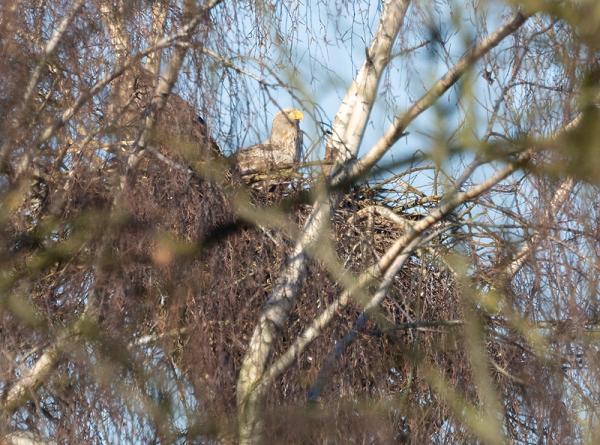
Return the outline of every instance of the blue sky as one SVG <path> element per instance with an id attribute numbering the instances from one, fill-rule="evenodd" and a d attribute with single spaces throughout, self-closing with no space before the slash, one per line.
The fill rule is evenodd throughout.
<path id="1" fill-rule="evenodd" d="M 344 95 L 365 56 L 365 51 L 377 26 L 380 12 L 380 1 L 363 2 L 360 6 L 352 4 L 339 8 L 331 2 L 298 2 L 292 12 L 282 7 L 275 11 L 271 22 L 256 24 L 250 14 L 245 28 L 247 49 L 245 68 L 269 82 L 272 78 L 260 65 L 266 55 L 270 59 L 268 63 L 280 77 L 294 86 L 297 98 L 292 98 L 285 88 L 270 88 L 267 94 L 253 79 L 245 79 L 249 90 L 247 101 L 256 113 L 251 119 L 237 124 L 240 128 L 235 139 L 227 138 L 233 133 L 226 128 L 217 137 L 223 147 L 230 151 L 259 142 L 269 136 L 271 116 L 281 107 L 297 106 L 305 111 L 306 118 L 302 125 L 305 135 L 305 151 L 315 144 L 308 160 L 322 158 L 324 150 L 322 131 L 332 121 Z M 430 45 L 396 57 L 383 77 L 380 87 L 380 96 L 375 106 L 359 153 L 365 153 L 383 133 L 394 115 L 402 112 L 444 73 L 450 64 L 458 59 L 470 42 L 484 30 L 475 29 L 473 17 L 465 16 L 464 2 L 456 1 L 451 7 L 441 2 L 433 2 L 420 12 L 413 6 L 409 9 L 404 26 L 394 50 L 394 54 L 421 44 L 432 37 L 431 29 L 439 29 L 447 45 Z M 463 116 L 458 107 L 454 89 L 439 100 L 435 108 L 423 114 L 409 127 L 410 135 L 400 140 L 389 153 L 384 162 L 405 158 L 419 150 L 430 152 L 433 145 L 439 147 L 438 135 L 443 140 L 452 133 Z M 479 74 L 485 62 L 481 62 L 472 73 L 473 89 L 480 100 L 484 99 L 487 84 Z M 507 10 L 497 6 L 490 9 L 497 11 L 488 20 L 492 27 L 501 23 L 499 12 Z M 483 116 L 483 109 L 471 101 L 474 117 Z M 227 128 L 227 109 L 220 117 Z M 225 105 L 228 99 L 226 90 L 220 98 Z M 283 39 L 278 39 L 276 29 L 280 30 Z"/>
<path id="2" fill-rule="evenodd" d="M 365 51 L 376 28 L 379 16 L 379 1 L 358 10 L 343 9 L 340 14 L 333 6 L 318 5 L 313 8 L 299 6 L 305 10 L 298 14 L 307 18 L 304 26 L 298 25 L 292 30 L 293 38 L 273 50 L 281 52 L 281 58 L 289 60 L 287 67 L 290 74 L 292 66 L 302 69 L 296 81 L 305 92 L 306 101 L 300 105 L 318 120 L 331 121 L 335 114 L 348 87 L 365 57 Z M 364 146 L 372 145 L 391 121 L 392 113 L 402 111 L 445 71 L 445 67 L 423 48 L 415 52 L 409 57 L 398 57 L 391 65 L 381 84 L 381 96 L 376 104 L 365 138 Z M 417 45 L 428 38 L 428 31 L 415 33 L 402 32 L 394 51 Z M 270 92 L 280 106 L 298 105 L 283 88 Z M 465 49 L 459 42 L 459 36 L 455 36 L 448 47 L 455 58 Z M 318 135 L 313 122 L 309 119 L 304 124 L 305 131 L 313 138 Z M 438 17 L 432 19 L 438 27 L 447 28 L 451 26 Z M 274 103 L 267 103 L 267 114 L 271 115 L 278 109 Z M 426 126 L 431 120 L 431 116 L 425 116 L 417 123 Z M 410 27 L 414 11 L 410 11 L 405 24 Z M 289 78 L 284 70 L 278 74 Z M 319 108 L 311 106 L 313 100 Z M 282 19 L 282 25 L 286 26 L 286 21 Z M 305 29 L 310 29 L 312 34 L 307 33 Z"/>

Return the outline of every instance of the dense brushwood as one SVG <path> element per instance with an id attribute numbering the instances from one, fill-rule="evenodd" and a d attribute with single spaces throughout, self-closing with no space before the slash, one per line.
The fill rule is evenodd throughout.
<path id="1" fill-rule="evenodd" d="M 48 329 L 28 329 L 5 311 L 3 327 L 12 326 L 15 330 L 2 338 L 5 345 L 17 341 L 38 345 L 40 335 L 51 339 L 58 329 L 76 319 L 93 293 L 101 304 L 97 328 L 80 344 L 76 343 L 61 362 L 58 376 L 45 389 L 40 403 L 57 419 L 66 437 L 73 437 L 69 409 L 100 415 L 93 404 L 110 402 L 113 377 L 142 383 L 148 379 L 167 385 L 161 374 L 174 365 L 189 384 L 187 398 L 196 400 L 206 424 L 197 426 L 202 434 L 228 431 L 222 415 L 231 419 L 235 411 L 235 383 L 245 345 L 272 284 L 292 245 L 282 232 L 268 227 L 257 227 L 239 218 L 232 199 L 243 186 L 235 174 L 217 183 L 170 167 L 149 154 L 126 189 L 115 193 L 120 168 L 113 159 L 110 169 L 83 163 L 67 176 L 56 172 L 43 178 L 46 194 L 36 216 L 30 213 L 32 195 L 15 216 L 4 237 L 5 248 L 16 256 L 24 278 L 13 286 L 26 286 L 32 303 L 41 310 L 35 318 Z M 360 309 L 356 303 L 338 314 L 341 322 L 332 324 L 275 386 L 268 404 L 274 409 L 271 434 L 296 436 L 300 432 L 290 427 L 280 406 L 286 406 L 313 426 L 302 433 L 307 442 L 375 431 L 388 441 L 415 429 L 424 437 L 445 421 L 446 409 L 430 398 L 430 388 L 419 375 L 416 363 L 436 363 L 453 385 L 473 395 L 462 338 L 451 330 L 425 329 L 394 329 L 398 324 L 415 321 L 460 319 L 462 311 L 455 280 L 441 258 L 424 251 L 413 257 L 395 280 L 376 323 L 370 322 L 340 361 L 318 404 L 324 408 L 300 409 L 327 353 L 352 325 Z M 390 202 L 376 185 L 365 185 L 352 189 L 341 204 L 332 225 L 339 261 L 357 274 L 376 259 L 403 229 L 380 217 L 358 217 L 362 208 Z M 312 262 L 288 331 L 291 339 L 340 293 L 340 287 L 317 258 Z M 296 179 L 277 189 L 250 189 L 253 205 L 259 208 L 291 207 L 291 223 L 300 226 L 310 210 L 303 198 L 311 183 Z M 112 358 L 102 378 L 92 371 L 84 347 L 111 351 Z M 431 426 L 411 425 L 396 407 L 407 404 L 421 407 L 420 421 Z M 498 350 L 494 354 L 501 363 L 516 363 L 512 351 Z M 148 335 L 154 340 L 145 347 L 131 342 Z M 54 406 L 44 401 L 67 397 L 68 403 Z M 115 194 L 121 195 L 122 209 L 114 211 Z M 110 409 L 119 411 L 127 406 L 113 400 Z M 70 374 L 77 374 L 79 389 L 73 388 Z M 277 350 L 285 350 L 288 336 L 283 336 Z M 399 396 L 389 407 L 384 403 L 391 395 Z M 148 352 L 154 348 L 154 363 L 148 362 Z M 388 413 L 389 421 L 382 422 L 381 410 Z M 407 387 L 411 388 L 407 400 L 401 396 Z M 21 415 L 37 408 L 30 404 Z"/>

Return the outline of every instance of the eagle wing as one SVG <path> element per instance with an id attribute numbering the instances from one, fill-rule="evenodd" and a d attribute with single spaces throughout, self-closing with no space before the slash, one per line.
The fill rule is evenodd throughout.
<path id="1" fill-rule="evenodd" d="M 281 157 L 280 151 L 278 146 L 268 143 L 263 143 L 248 147 L 239 151 L 237 154 L 237 161 L 241 174 L 247 174 L 259 172 L 264 172 L 269 170 L 276 166 Z"/>
<path id="2" fill-rule="evenodd" d="M 246 175 L 254 173 L 266 172 L 280 168 L 286 168 L 299 161 L 302 141 L 302 134 L 299 128 L 299 121 L 303 118 L 303 114 L 300 110 L 292 109 L 287 109 L 281 111 L 275 115 L 269 140 L 260 144 L 254 145 L 239 151 L 236 156 L 236 160 L 240 171 L 242 175 Z"/>

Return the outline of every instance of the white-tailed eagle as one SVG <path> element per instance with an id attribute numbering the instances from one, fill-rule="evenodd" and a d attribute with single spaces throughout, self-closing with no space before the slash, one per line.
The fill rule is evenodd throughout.
<path id="1" fill-rule="evenodd" d="M 302 152 L 302 134 L 299 124 L 303 117 L 302 111 L 290 108 L 282 110 L 276 114 L 273 120 L 271 134 L 268 140 L 262 143 L 245 148 L 239 151 L 236 156 L 238 167 L 242 175 L 265 172 L 287 167 L 289 168 L 300 161 Z"/>

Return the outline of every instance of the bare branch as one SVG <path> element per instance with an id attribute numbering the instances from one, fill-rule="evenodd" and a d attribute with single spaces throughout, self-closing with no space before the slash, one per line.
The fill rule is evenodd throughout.
<path id="1" fill-rule="evenodd" d="M 344 180 L 348 177 L 360 177 L 367 173 L 402 135 L 410 123 L 414 121 L 421 113 L 429 108 L 450 88 L 458 81 L 465 72 L 472 68 L 473 64 L 499 44 L 502 40 L 516 31 L 527 21 L 528 16 L 518 11 L 514 17 L 472 48 L 418 100 L 403 114 L 395 119 L 382 138 L 359 160 L 351 164 L 344 175 L 339 176 L 334 180 L 334 184 Z"/>
<path id="2" fill-rule="evenodd" d="M 282 273 L 267 302 L 254 331 L 238 377 L 237 398 L 240 416 L 240 439 L 242 443 L 248 443 L 259 438 L 260 425 L 257 411 L 265 393 L 264 387 L 258 391 L 256 386 L 262 377 L 272 352 L 273 343 L 277 329 L 283 326 L 295 301 L 299 285 L 306 269 L 307 247 L 322 235 L 322 230 L 329 218 L 329 200 L 325 198 L 317 202 L 305 225 L 304 233 L 297 243 Z M 375 97 L 381 74 L 388 62 L 393 44 L 400 30 L 409 1 L 387 2 L 384 7 L 379 24 L 366 60 L 349 90 L 336 118 L 334 133 L 338 139 L 332 147 L 336 150 L 344 149 L 341 160 L 347 159 L 348 155 L 358 149 Z"/>
<path id="3" fill-rule="evenodd" d="M 393 244 L 378 262 L 361 274 L 353 288 L 345 291 L 316 318 L 310 327 L 305 330 L 292 345 L 268 370 L 261 385 L 267 385 L 290 366 L 296 358 L 300 354 L 320 335 L 326 325 L 330 323 L 336 313 L 351 301 L 351 297 L 356 295 L 375 279 L 390 270 L 390 276 L 383 280 L 378 291 L 366 305 L 365 309 L 377 306 L 385 296 L 390 281 L 420 243 L 423 233 L 440 221 L 456 207 L 481 195 L 514 172 L 519 164 L 515 163 L 505 167 L 486 181 L 465 192 L 459 193 L 433 211 L 425 218 L 416 222 L 408 232 L 397 240 Z M 528 155 L 524 154 L 520 160 L 524 160 Z"/>

